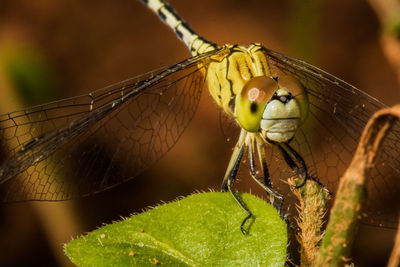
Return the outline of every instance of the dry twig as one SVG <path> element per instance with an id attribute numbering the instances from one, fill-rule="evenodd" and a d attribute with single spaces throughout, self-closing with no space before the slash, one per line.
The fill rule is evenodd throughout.
<path id="1" fill-rule="evenodd" d="M 380 145 L 392 126 L 396 120 L 400 119 L 400 104 L 391 108 L 383 109 L 375 113 L 368 123 L 362 135 L 357 149 L 350 165 L 341 179 L 324 238 L 316 261 L 315 266 L 333 266 L 344 265 L 348 258 L 356 232 L 359 220 L 366 197 L 366 181 L 369 173 L 372 168 L 375 157 Z"/>

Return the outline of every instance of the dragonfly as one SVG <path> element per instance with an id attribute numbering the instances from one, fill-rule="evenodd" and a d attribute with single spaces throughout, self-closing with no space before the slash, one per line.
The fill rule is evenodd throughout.
<path id="1" fill-rule="evenodd" d="M 240 229 L 252 214 L 233 187 L 243 158 L 247 158 L 251 177 L 276 200 L 282 200 L 286 194 L 281 188 L 289 177 L 299 176 L 304 184 L 310 180 L 319 181 L 334 193 L 340 176 L 344 171 L 355 149 L 362 130 L 373 113 L 386 105 L 346 82 L 312 65 L 268 49 L 256 42 L 248 46 L 234 45 L 218 45 L 197 34 L 174 10 L 169 4 L 161 0 L 141 1 L 172 29 L 189 50 L 191 57 L 172 66 L 160 68 L 87 94 L 32 107 L 0 115 L 0 149 L 5 154 L 0 163 L 0 174 L 1 202 L 68 200 L 94 194 L 116 186 L 138 175 L 156 162 L 174 146 L 192 119 L 198 106 L 203 87 L 207 86 L 209 94 L 227 118 L 234 122 L 240 131 L 222 183 L 222 191 L 229 191 L 247 214 Z M 399 157 L 400 126 L 397 122 L 390 132 L 376 160 L 368 186 L 369 202 L 363 219 L 366 223 L 391 227 L 397 226 L 397 212 L 389 203 L 398 203 L 400 162 Z"/>

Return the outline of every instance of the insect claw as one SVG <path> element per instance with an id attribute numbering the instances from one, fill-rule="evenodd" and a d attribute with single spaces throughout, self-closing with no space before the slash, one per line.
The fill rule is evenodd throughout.
<path id="1" fill-rule="evenodd" d="M 244 228 L 245 223 L 252 217 L 252 214 L 249 214 L 242 222 L 240 226 L 241 231 L 243 235 L 247 235 L 249 232 L 249 230 Z M 249 227 L 250 229 L 250 226 Z"/>

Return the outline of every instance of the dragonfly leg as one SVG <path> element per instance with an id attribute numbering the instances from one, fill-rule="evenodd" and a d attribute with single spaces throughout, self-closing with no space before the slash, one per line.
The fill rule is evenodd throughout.
<path id="1" fill-rule="evenodd" d="M 264 146 L 264 142 L 263 140 L 259 141 L 257 138 L 256 140 L 258 156 L 258 157 L 260 161 L 260 166 L 263 174 L 264 184 L 270 188 L 272 189 L 272 185 L 270 176 L 267 164 Z"/>
<path id="2" fill-rule="evenodd" d="M 289 166 L 292 170 L 296 170 L 297 174 L 302 176 L 304 178 L 303 179 L 300 185 L 296 186 L 296 188 L 299 188 L 305 185 L 306 182 L 309 177 L 306 165 L 305 165 L 304 161 L 298 153 L 292 148 L 286 144 L 278 144 L 278 148 L 279 148 L 283 156 L 285 161 Z M 299 161 L 302 166 L 302 169 L 300 168 L 292 157 L 292 156 L 297 160 Z M 289 153 L 286 149 L 290 150 L 290 155 Z"/>
<path id="3" fill-rule="evenodd" d="M 257 176 L 255 169 L 254 152 L 254 147 L 253 140 L 249 140 L 249 151 L 250 171 L 251 177 L 271 196 L 275 199 L 271 200 L 273 206 L 277 209 L 280 214 L 283 202 L 283 197 L 278 194 L 272 190 L 272 184 L 271 184 L 268 170 L 267 165 L 265 161 L 265 157 L 262 157 L 263 152 L 259 152 L 259 154 L 261 162 L 264 175 L 266 175 L 269 177 L 264 177 L 264 183 L 261 182 Z M 279 201 L 279 205 L 273 200 L 277 199 L 281 200 Z M 265 164 L 264 166 L 262 165 Z"/>
<path id="4" fill-rule="evenodd" d="M 240 225 L 241 230 L 244 235 L 248 233 L 248 232 L 249 231 L 244 228 L 245 223 L 252 217 L 252 214 L 243 201 L 237 194 L 234 190 L 233 187 L 233 182 L 236 177 L 239 167 L 242 158 L 245 151 L 246 145 L 244 144 L 243 143 L 241 147 L 236 146 L 232 155 L 223 183 L 222 187 L 222 191 L 225 192 L 229 191 L 233 196 L 237 202 L 241 207 L 247 214 L 247 215 Z"/>
<path id="5" fill-rule="evenodd" d="M 279 149 L 283 156 L 285 161 L 292 170 L 296 170 L 300 175 L 302 173 L 299 167 L 298 166 L 287 151 L 284 148 L 282 144 L 277 144 L 278 149 Z"/>
<path id="6" fill-rule="evenodd" d="M 300 188 L 300 187 L 304 186 L 307 180 L 311 180 L 315 182 L 321 187 L 325 189 L 331 196 L 332 194 L 328 188 L 316 178 L 313 177 L 309 175 L 304 159 L 299 155 L 297 151 L 288 144 L 284 144 L 284 145 L 290 152 L 299 163 L 300 161 L 300 163 L 305 174 L 303 180 L 300 185 L 296 186 L 296 188 Z M 301 175 L 302 173 L 301 169 L 298 168 L 297 164 L 295 164 L 297 170 Z M 286 153 L 288 157 L 290 157 L 288 153 L 285 149 L 282 148 L 285 154 Z M 284 156 L 285 158 L 286 161 L 286 156 Z M 292 162 L 294 163 L 293 159 Z M 290 166 L 289 162 L 288 165 Z"/>
<path id="7" fill-rule="evenodd" d="M 244 149 L 245 139 L 247 135 L 247 133 L 242 128 L 239 139 L 233 150 L 231 158 L 226 171 L 222 185 L 222 192 L 226 192 L 229 191 L 228 186 L 228 181 L 229 179 L 234 180 L 236 176 L 238 169 L 239 169 L 240 161 L 243 156 L 244 150 L 241 155 L 240 155 L 242 147 Z M 232 178 L 232 174 L 234 174 L 233 176 Z M 234 173 L 231 172 L 234 171 Z"/>

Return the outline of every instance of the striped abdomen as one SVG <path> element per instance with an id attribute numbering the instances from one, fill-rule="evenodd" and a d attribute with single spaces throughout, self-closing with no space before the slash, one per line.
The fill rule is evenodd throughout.
<path id="1" fill-rule="evenodd" d="M 176 34 L 181 41 L 183 41 L 193 56 L 195 56 L 202 53 L 211 51 L 216 49 L 218 46 L 215 44 L 206 40 L 194 32 L 188 24 L 184 20 L 180 18 L 171 6 L 161 0 L 142 0 L 142 2 L 150 8 L 153 12 L 157 14 L 159 18 L 171 28 Z"/>

